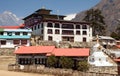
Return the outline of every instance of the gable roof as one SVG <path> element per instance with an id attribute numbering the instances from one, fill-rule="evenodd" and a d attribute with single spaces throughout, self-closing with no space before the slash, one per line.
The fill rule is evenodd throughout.
<path id="1" fill-rule="evenodd" d="M 17 54 L 34 54 L 47 53 L 52 52 L 55 47 L 56 46 L 23 46 L 21 47 L 13 53 Z"/>
<path id="2" fill-rule="evenodd" d="M 55 48 L 55 46 L 23 46 L 21 47 L 13 53 L 18 54 L 46 54 L 46 56 L 52 56 L 50 55 L 61 56 L 75 57 L 84 56 L 89 56 L 89 48 Z"/>
<path id="3" fill-rule="evenodd" d="M 55 48 L 51 54 L 57 56 L 72 56 L 70 57 L 75 56 L 89 56 L 89 48 Z M 47 54 L 47 56 L 50 56 L 50 54 Z"/>

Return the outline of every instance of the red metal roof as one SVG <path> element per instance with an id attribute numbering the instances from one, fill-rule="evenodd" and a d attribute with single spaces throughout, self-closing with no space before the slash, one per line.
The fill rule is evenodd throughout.
<path id="1" fill-rule="evenodd" d="M 0 28 L 7 29 L 17 29 L 22 28 L 26 25 L 22 24 L 18 26 L 0 26 Z"/>
<path id="2" fill-rule="evenodd" d="M 120 62 L 120 59 L 114 59 L 114 61 L 119 62 Z"/>
<path id="3" fill-rule="evenodd" d="M 52 52 L 55 47 L 56 46 L 23 46 L 21 47 L 13 53 L 18 54 L 37 54 L 44 53 L 48 53 Z"/>
<path id="4" fill-rule="evenodd" d="M 116 45 L 117 48 L 120 48 L 120 45 Z"/>
<path id="5" fill-rule="evenodd" d="M 51 54 L 55 55 L 56 56 L 89 56 L 89 48 L 55 48 L 53 52 Z M 47 54 L 47 56 L 50 56 L 50 54 Z"/>
<path id="6" fill-rule="evenodd" d="M 55 46 L 23 46 L 21 47 L 13 53 L 18 54 L 41 54 L 46 53 L 46 56 L 54 55 L 57 56 L 69 56 L 73 57 L 76 56 L 74 57 L 78 56 L 76 57 L 81 56 L 89 56 L 89 48 L 55 48 Z"/>

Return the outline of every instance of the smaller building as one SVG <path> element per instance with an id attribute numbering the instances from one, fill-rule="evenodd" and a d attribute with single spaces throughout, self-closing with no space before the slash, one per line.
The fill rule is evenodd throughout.
<path id="1" fill-rule="evenodd" d="M 92 52 L 90 56 L 89 57 L 89 62 L 91 65 L 98 66 L 114 66 L 116 64 L 111 60 L 113 59 L 109 58 L 108 54 L 107 56 L 105 52 L 104 54 L 104 50 L 106 50 L 98 43 L 96 44 L 92 47 Z"/>
<path id="2" fill-rule="evenodd" d="M 8 27 L 0 27 L 0 48 L 15 48 L 17 46 L 30 46 L 30 42 L 31 34 L 32 31 L 29 29 L 18 29 L 21 27 L 16 26 L 15 28 L 11 27 L 10 26 L 8 30 Z"/>
<path id="3" fill-rule="evenodd" d="M 64 56 L 69 57 L 75 60 L 80 60 L 78 61 L 83 60 L 87 60 L 87 59 L 89 55 L 89 48 L 55 48 L 55 46 L 24 46 L 22 47 L 21 47 L 13 53 L 17 54 L 16 55 L 16 60 L 18 61 L 15 61 L 19 64 L 24 65 L 28 65 L 37 64 L 35 65 L 39 64 L 46 65 L 47 61 L 47 57 L 53 55 L 54 55 L 59 58 L 59 57 Z"/>
<path id="4" fill-rule="evenodd" d="M 116 44 L 116 40 L 114 38 L 107 36 L 99 36 L 99 39 L 102 45 L 106 48 L 108 46 L 106 45 L 111 46 L 117 45 Z"/>
<path id="5" fill-rule="evenodd" d="M 98 36 L 98 38 L 96 37 L 93 38 L 93 41 L 97 41 L 95 40 L 99 39 L 99 43 L 105 48 L 107 48 L 115 46 L 117 44 L 115 39 L 111 37 L 107 36 Z"/>

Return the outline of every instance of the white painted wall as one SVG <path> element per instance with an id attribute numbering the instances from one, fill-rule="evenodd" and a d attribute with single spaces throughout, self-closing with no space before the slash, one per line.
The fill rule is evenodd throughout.
<path id="1" fill-rule="evenodd" d="M 62 41 L 62 36 L 70 36 L 74 37 L 74 41 L 77 42 L 83 42 L 83 37 L 87 38 L 86 39 L 86 42 L 88 42 L 92 41 L 92 29 L 88 24 L 87 29 L 77 29 L 73 29 L 74 33 L 74 35 L 62 35 L 62 28 L 55 28 L 53 27 L 54 28 L 47 27 L 47 23 L 49 22 L 43 22 L 43 30 L 44 28 L 43 33 L 43 40 L 48 40 L 48 36 L 52 36 L 53 37 L 53 41 L 58 41 L 56 42 L 61 41 Z M 36 30 L 33 30 L 33 34 L 39 36 L 37 35 L 42 35 L 41 32 L 42 28 L 40 26 L 39 30 L 38 28 L 35 24 L 33 27 L 34 27 L 36 26 Z M 47 34 L 47 31 L 48 29 L 52 29 L 53 33 L 54 34 Z M 59 29 L 60 30 L 60 34 L 55 34 L 55 29 Z M 76 35 L 76 30 L 79 30 L 81 34 L 80 35 Z M 83 35 L 83 31 L 87 31 L 87 35 Z M 67 30 L 72 30 L 70 29 L 64 29 Z M 36 25 L 40 25 L 42 24 L 38 24 Z M 53 25 L 54 27 L 54 22 Z M 61 27 L 61 23 L 60 26 Z M 82 24 L 81 27 L 82 28 Z M 52 23 L 52 22 L 51 21 L 51 23 Z M 74 23 L 74 25 L 75 25 L 75 24 Z"/>
<path id="2" fill-rule="evenodd" d="M 0 48 L 15 48 L 15 46 L 22 46 L 21 44 L 19 45 L 15 45 L 13 44 L 13 40 L 6 40 L 6 45 L 0 45 Z M 31 46 L 30 45 L 30 40 L 27 40 L 27 44 L 23 46 Z"/>

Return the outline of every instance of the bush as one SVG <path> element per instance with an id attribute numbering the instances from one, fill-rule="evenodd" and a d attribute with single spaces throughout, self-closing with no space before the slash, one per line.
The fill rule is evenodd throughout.
<path id="1" fill-rule="evenodd" d="M 119 34 L 118 34 L 114 32 L 112 32 L 110 36 L 115 39 L 118 40 L 120 39 L 120 38 Z"/>
<path id="2" fill-rule="evenodd" d="M 80 61 L 78 64 L 78 70 L 80 71 L 84 71 L 84 72 L 88 70 L 89 68 L 89 63 L 88 65 L 87 61 Z"/>
<path id="3" fill-rule="evenodd" d="M 49 56 L 47 59 L 47 63 L 48 67 L 55 67 L 55 66 L 57 63 L 58 59 L 53 55 Z"/>
<path id="4" fill-rule="evenodd" d="M 65 56 L 61 57 L 60 56 L 60 61 L 59 61 L 62 68 L 64 68 L 69 69 L 73 67 L 74 63 L 72 59 L 67 57 L 63 57 Z"/>

